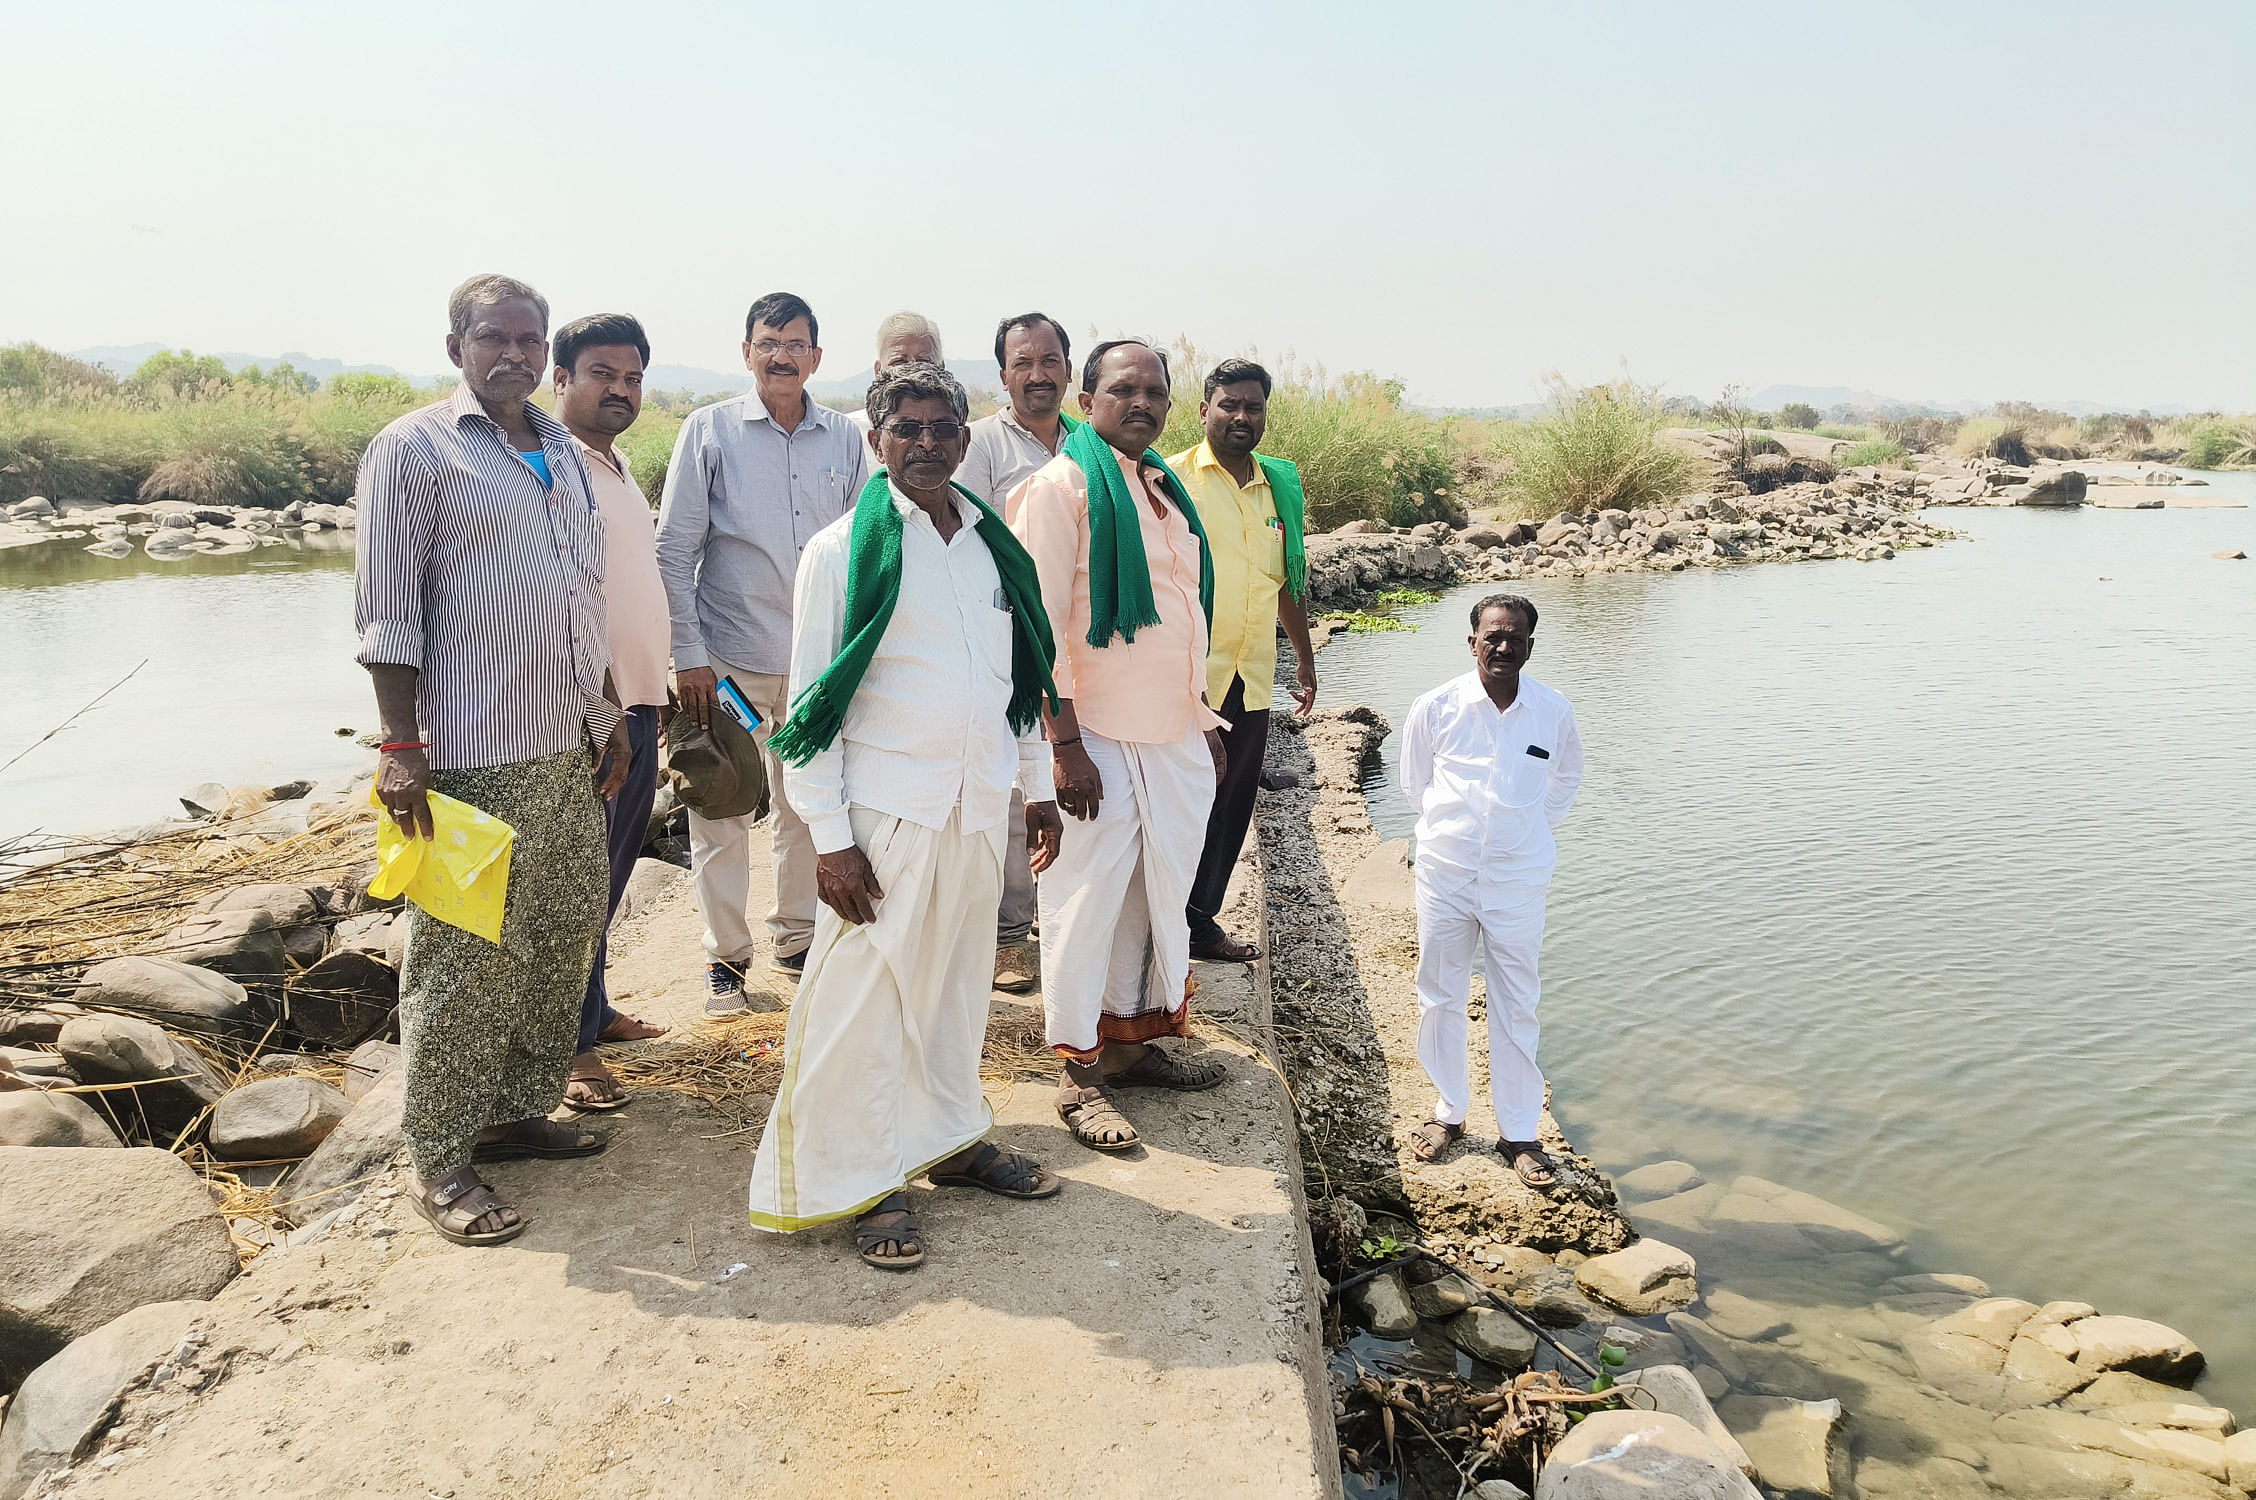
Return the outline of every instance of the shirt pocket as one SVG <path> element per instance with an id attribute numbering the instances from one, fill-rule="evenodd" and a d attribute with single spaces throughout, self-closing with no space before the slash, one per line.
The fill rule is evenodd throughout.
<path id="1" fill-rule="evenodd" d="M 1002 592 L 998 588 L 989 599 L 975 609 L 975 642 L 991 677 L 1007 685 L 1013 681 L 1013 652 L 1015 616 L 1006 603 L 998 604 L 995 598 Z"/>
<path id="2" fill-rule="evenodd" d="M 1261 528 L 1263 535 L 1256 554 L 1264 575 L 1273 582 L 1282 582 L 1285 572 L 1284 536 L 1280 525 L 1272 519 Z"/>
<path id="3" fill-rule="evenodd" d="M 1548 751 L 1548 747 L 1523 742 L 1514 748 L 1510 758 L 1513 763 L 1506 778 L 1506 796 L 1512 806 L 1524 808 L 1540 804 L 1546 796 L 1551 762 L 1547 756 L 1532 753 L 1536 748 Z"/>

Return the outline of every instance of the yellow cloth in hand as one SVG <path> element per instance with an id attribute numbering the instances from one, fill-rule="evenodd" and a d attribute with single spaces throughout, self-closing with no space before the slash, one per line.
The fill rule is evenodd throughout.
<path id="1" fill-rule="evenodd" d="M 381 900 L 403 895 L 429 915 L 498 944 L 504 920 L 514 828 L 465 802 L 434 792 L 427 795 L 435 833 L 431 841 L 406 835 L 388 812 L 379 818 L 378 853 L 380 869 L 368 892 Z M 383 804 L 371 787 L 370 803 L 382 810 Z"/>

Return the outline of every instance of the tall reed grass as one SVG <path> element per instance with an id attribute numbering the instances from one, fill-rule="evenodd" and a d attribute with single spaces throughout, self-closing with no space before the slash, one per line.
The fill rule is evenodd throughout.
<path id="1" fill-rule="evenodd" d="M 1579 390 L 1554 375 L 1549 382 L 1551 408 L 1542 418 L 1501 429 L 1495 444 L 1508 465 L 1501 487 L 1527 518 L 1616 507 L 1626 509 L 1666 506 L 1692 488 L 1699 472 L 1693 455 L 1659 435 L 1671 420 L 1664 414 L 1657 391 L 1626 380 Z"/>

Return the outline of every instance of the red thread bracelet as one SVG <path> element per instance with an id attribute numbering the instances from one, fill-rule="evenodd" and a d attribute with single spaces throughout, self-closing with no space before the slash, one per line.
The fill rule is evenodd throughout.
<path id="1" fill-rule="evenodd" d="M 430 748 L 429 742 L 389 742 L 381 745 L 379 753 L 389 753 L 394 751 L 424 749 Z"/>

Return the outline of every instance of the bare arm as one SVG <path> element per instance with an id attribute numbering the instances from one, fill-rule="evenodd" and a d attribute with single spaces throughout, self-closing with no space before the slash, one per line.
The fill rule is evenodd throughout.
<path id="1" fill-rule="evenodd" d="M 431 775 L 427 750 L 418 748 L 385 751 L 380 758 L 376 788 L 379 799 L 407 836 L 429 839 L 435 834 L 428 798 Z M 421 741 L 416 705 L 419 670 L 413 666 L 374 662 L 368 666 L 378 703 L 385 743 L 411 745 Z"/>
<path id="2" fill-rule="evenodd" d="M 1304 605 L 1292 596 L 1289 589 L 1279 589 L 1278 617 L 1295 652 L 1298 665 L 1294 694 L 1300 718 L 1306 719 L 1313 711 L 1317 688 L 1313 646 Z"/>

